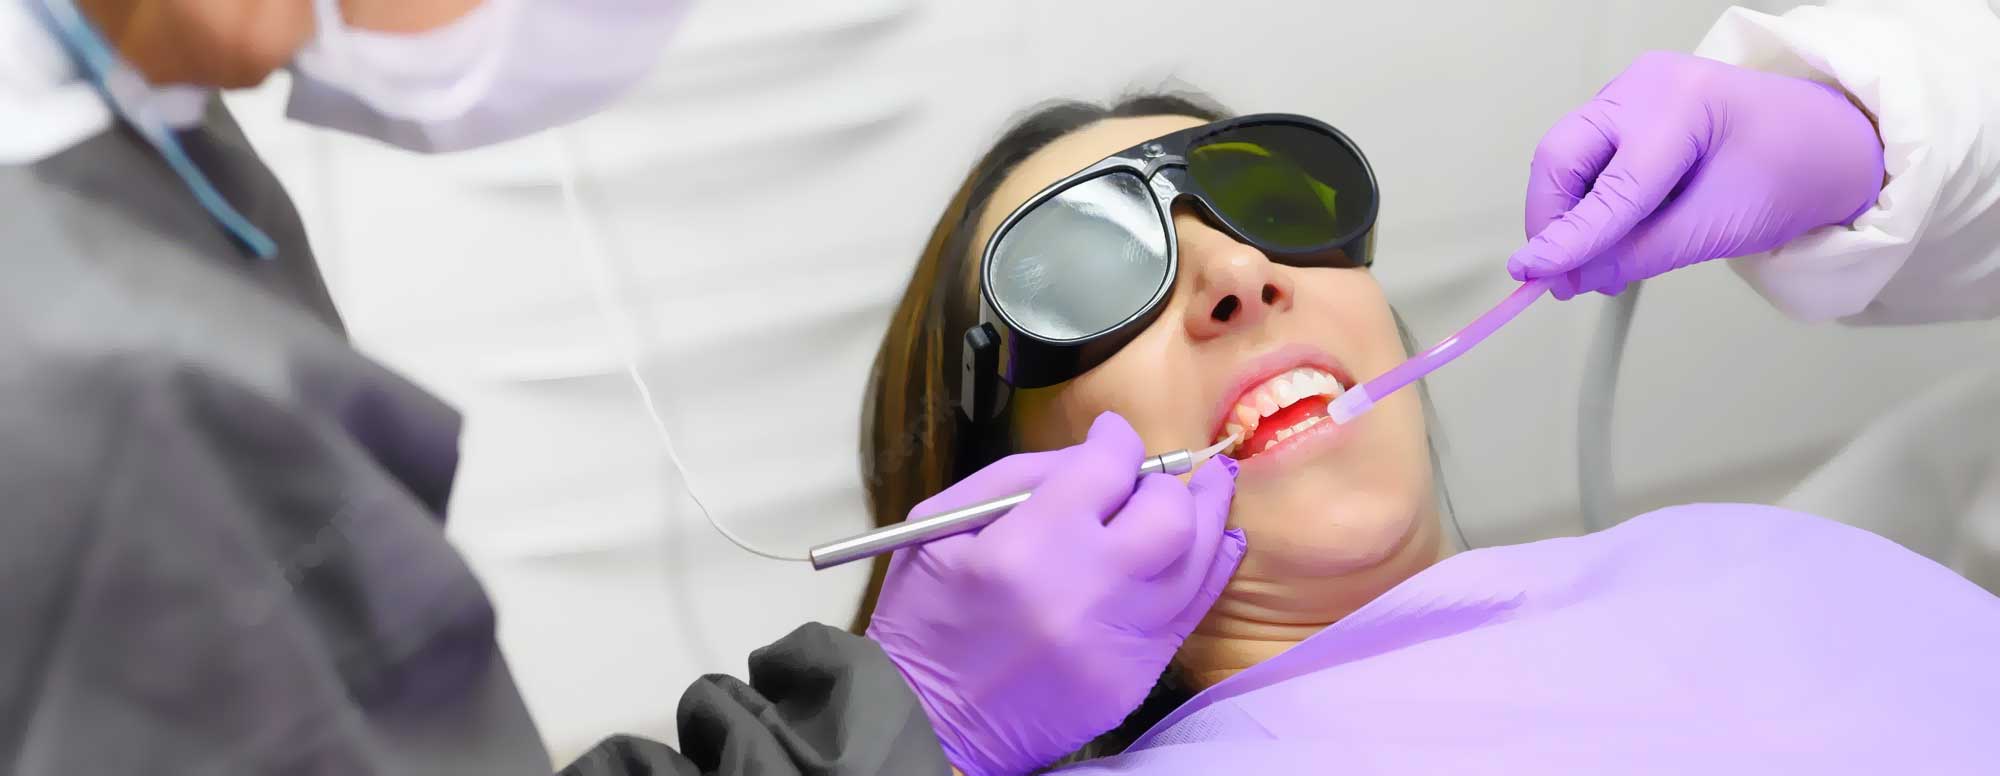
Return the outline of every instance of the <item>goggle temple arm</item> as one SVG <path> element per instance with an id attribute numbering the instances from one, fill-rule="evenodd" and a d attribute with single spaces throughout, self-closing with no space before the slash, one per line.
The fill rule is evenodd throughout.
<path id="1" fill-rule="evenodd" d="M 1007 388 L 999 379 L 1000 342 L 997 333 L 991 324 L 982 322 L 968 330 L 964 337 L 961 364 L 961 391 L 959 403 L 962 414 L 975 424 L 983 424 L 998 417 L 1007 397 Z"/>

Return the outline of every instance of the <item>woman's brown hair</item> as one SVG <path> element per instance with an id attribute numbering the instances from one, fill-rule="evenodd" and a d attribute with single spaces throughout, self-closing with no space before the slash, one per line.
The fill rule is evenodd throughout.
<path id="1" fill-rule="evenodd" d="M 1058 138 L 1104 119 L 1161 115 L 1185 116 L 1212 121 L 1228 115 L 1203 96 L 1151 94 L 1126 98 L 1109 105 L 1067 101 L 1040 106 L 1015 123 L 972 168 L 936 223 L 894 312 L 873 363 L 864 399 L 860 458 L 871 515 L 876 526 L 901 522 L 916 505 L 959 479 L 1012 452 L 1002 422 L 982 431 L 980 440 L 966 439 L 971 430 L 958 411 L 960 338 L 975 322 L 978 298 L 972 266 L 977 258 L 972 234 L 996 187 L 1019 163 Z M 869 620 L 887 568 L 887 555 L 876 558 L 864 599 L 852 629 L 861 633 Z"/>

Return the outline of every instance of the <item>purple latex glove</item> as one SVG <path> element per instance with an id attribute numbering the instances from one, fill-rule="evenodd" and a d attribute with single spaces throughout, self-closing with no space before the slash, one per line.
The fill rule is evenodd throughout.
<path id="1" fill-rule="evenodd" d="M 1568 115 L 1547 133 L 1534 153 L 1527 193 L 1525 224 L 1531 240 L 1508 260 L 1509 273 L 1519 281 L 1558 275 L 1551 290 L 1561 300 L 1589 290 L 1618 294 L 1627 284 L 1710 259 L 1748 255 L 1773 249 L 1816 227 L 1849 223 L 1873 204 L 1883 183 L 1883 148 L 1870 119 L 1836 87 L 1747 69 L 1684 54 L 1660 52 L 1643 55 L 1587 104 Z"/>
<path id="2" fill-rule="evenodd" d="M 1234 488 L 1235 462 L 1219 456 L 1200 468 L 1187 483 L 1166 474 L 1134 479 L 1145 454 L 1139 436 L 1122 418 L 1109 412 L 1097 417 L 1083 444 L 1060 450 L 1011 456 L 982 470 L 913 509 L 920 517 L 1029 489 L 1032 497 L 983 529 L 899 552 L 893 557 L 867 635 L 881 646 L 916 691 L 951 762 L 968 776 L 1017 776 L 1044 766 L 1118 724 L 1143 700 L 1181 644 L 1223 590 L 1247 547 L 1241 531 L 1224 529 Z"/>

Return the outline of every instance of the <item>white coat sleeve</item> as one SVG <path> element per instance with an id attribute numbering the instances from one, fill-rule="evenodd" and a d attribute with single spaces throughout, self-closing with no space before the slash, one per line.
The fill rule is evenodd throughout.
<path id="1" fill-rule="evenodd" d="M 1729 262 L 1748 283 L 1784 313 L 1799 320 L 1881 324 L 2000 318 L 2000 0 L 1832 0 L 1774 16 L 1734 7 L 1724 14 L 1696 50 L 1697 55 L 1764 71 L 1814 79 L 1841 87 L 1876 119 L 1885 154 L 1886 182 L 1874 206 L 1849 226 L 1817 229 L 1774 251 Z"/>

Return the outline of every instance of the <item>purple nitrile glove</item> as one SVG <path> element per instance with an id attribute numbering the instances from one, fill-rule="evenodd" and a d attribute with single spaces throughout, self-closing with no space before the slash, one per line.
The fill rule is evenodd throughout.
<path id="1" fill-rule="evenodd" d="M 894 554 L 868 632 L 899 668 L 927 712 L 949 760 L 968 776 L 1016 776 L 1044 766 L 1114 727 L 1141 703 L 1178 648 L 1221 593 L 1247 548 L 1241 531 L 1224 529 L 1234 488 L 1235 463 L 1219 456 L 1200 468 L 1187 483 L 1165 474 L 1135 478 L 1145 454 L 1139 436 L 1121 417 L 1109 412 L 1099 416 L 1080 446 L 1004 458 L 914 508 L 921 517 L 1021 491 L 1033 491 L 1029 499 L 978 532 L 953 536 Z"/>
<path id="2" fill-rule="evenodd" d="M 1533 155 L 1524 222 L 1531 240 L 1508 260 L 1509 273 L 1520 281 L 1557 275 L 1551 291 L 1561 300 L 1589 290 L 1618 294 L 1627 284 L 1706 260 L 1754 254 L 1774 249 L 1816 227 L 1849 223 L 1873 204 L 1883 183 L 1884 150 L 1870 119 L 1837 88 L 1805 80 L 1760 72 L 1684 54 L 1659 52 L 1644 55 L 1586 104 L 1565 117 L 1547 133 Z"/>

